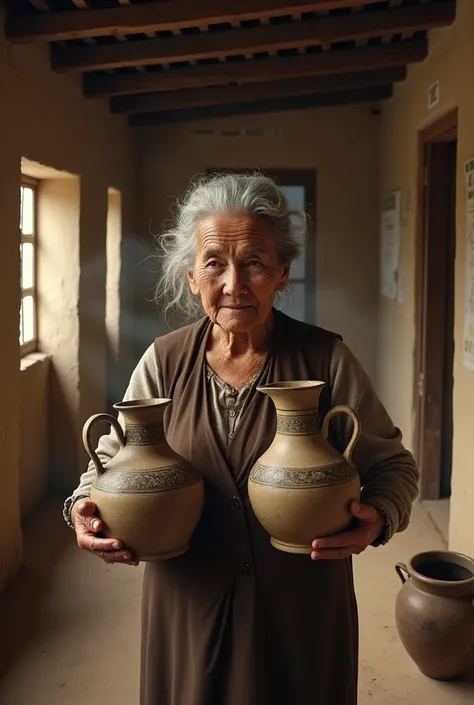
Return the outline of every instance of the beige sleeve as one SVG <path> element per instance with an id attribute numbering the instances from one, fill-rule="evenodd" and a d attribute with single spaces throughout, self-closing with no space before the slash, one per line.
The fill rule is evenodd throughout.
<path id="1" fill-rule="evenodd" d="M 154 345 L 153 343 L 145 352 L 132 374 L 127 388 L 123 398 L 124 401 L 147 398 L 164 396 L 162 380 L 157 367 Z M 111 429 L 110 433 L 100 438 L 96 451 L 100 460 L 104 464 L 117 454 L 119 445 L 115 431 Z M 92 481 L 96 473 L 95 465 L 90 461 L 86 470 L 80 478 L 79 484 L 73 493 L 71 497 L 89 496 Z M 124 429 L 124 422 L 120 413 L 117 418 Z"/>
<path id="2" fill-rule="evenodd" d="M 377 395 L 367 374 L 355 356 L 345 344 L 338 340 L 335 347 L 330 370 L 331 406 L 346 404 L 357 410 L 361 424 L 361 435 L 353 453 L 353 460 L 358 469 L 362 486 L 361 501 L 377 508 L 385 518 L 385 533 L 374 545 L 385 543 L 397 532 L 403 531 L 408 525 L 411 513 L 412 505 L 418 494 L 419 472 L 412 454 L 404 447 L 400 430 L 395 426 Z M 335 439 L 338 447 L 345 449 L 352 433 L 352 422 L 341 415 L 334 422 Z"/>

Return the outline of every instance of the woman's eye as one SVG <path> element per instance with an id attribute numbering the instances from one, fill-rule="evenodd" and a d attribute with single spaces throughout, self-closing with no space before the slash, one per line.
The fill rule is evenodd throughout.
<path id="1" fill-rule="evenodd" d="M 261 262 L 257 260 L 251 260 L 248 262 L 248 266 L 252 267 L 257 266 L 261 266 Z"/>
<path id="2" fill-rule="evenodd" d="M 220 266 L 220 264 L 219 262 L 215 260 L 210 260 L 206 265 L 206 267 L 215 268 L 219 266 Z"/>

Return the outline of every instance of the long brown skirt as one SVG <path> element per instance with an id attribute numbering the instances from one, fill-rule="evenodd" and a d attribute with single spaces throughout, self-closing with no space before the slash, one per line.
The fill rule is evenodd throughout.
<path id="1" fill-rule="evenodd" d="M 309 557 L 278 555 L 281 568 L 276 574 L 261 575 L 249 566 L 219 594 L 211 589 L 207 600 L 202 586 L 208 581 L 198 572 L 181 585 L 175 573 L 154 564 L 146 566 L 143 597 L 141 705 L 356 705 L 357 699 L 358 627 L 350 560 L 311 562 Z"/>

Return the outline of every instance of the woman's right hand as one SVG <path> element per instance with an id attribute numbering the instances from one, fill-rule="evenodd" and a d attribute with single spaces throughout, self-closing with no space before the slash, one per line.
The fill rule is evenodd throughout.
<path id="1" fill-rule="evenodd" d="M 118 563 L 137 566 L 139 561 L 132 560 L 131 553 L 123 548 L 122 544 L 119 540 L 112 538 L 101 538 L 96 535 L 103 529 L 103 523 L 96 513 L 97 506 L 90 500 L 86 499 L 81 499 L 74 504 L 71 513 L 71 520 L 75 528 L 78 546 L 82 549 L 88 551 L 105 562 L 108 563 Z"/>

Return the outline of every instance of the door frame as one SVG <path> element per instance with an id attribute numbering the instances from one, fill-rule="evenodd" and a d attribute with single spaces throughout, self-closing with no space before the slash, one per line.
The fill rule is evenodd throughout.
<path id="1" fill-rule="evenodd" d="M 427 279 L 426 275 L 428 266 L 428 246 L 425 220 L 428 214 L 427 209 L 428 168 L 426 162 L 429 145 L 454 142 L 457 138 L 458 128 L 458 109 L 455 108 L 422 130 L 418 134 L 418 167 L 416 232 L 415 245 L 416 249 L 415 274 L 415 341 L 414 356 L 415 372 L 413 382 L 413 407 L 415 416 L 414 435 L 414 443 L 415 455 L 421 471 L 420 500 L 439 499 L 439 490 L 441 482 L 440 465 L 423 463 L 425 414 L 425 398 L 429 392 L 424 374 L 427 368 L 425 366 L 426 326 L 428 305 Z"/>
<path id="2" fill-rule="evenodd" d="M 305 211 L 310 218 L 305 246 L 306 250 L 305 259 L 305 280 L 314 283 L 314 294 L 308 297 L 305 303 L 307 312 L 307 317 L 311 324 L 316 325 L 317 307 L 317 283 L 316 279 L 317 267 L 317 250 L 316 246 L 317 236 L 317 173 L 315 169 L 307 168 L 266 168 L 262 167 L 257 169 L 240 167 L 236 168 L 210 168 L 206 168 L 206 174 L 245 173 L 251 174 L 256 171 L 271 178 L 280 186 L 288 186 L 299 185 L 304 187 L 305 193 Z"/>

